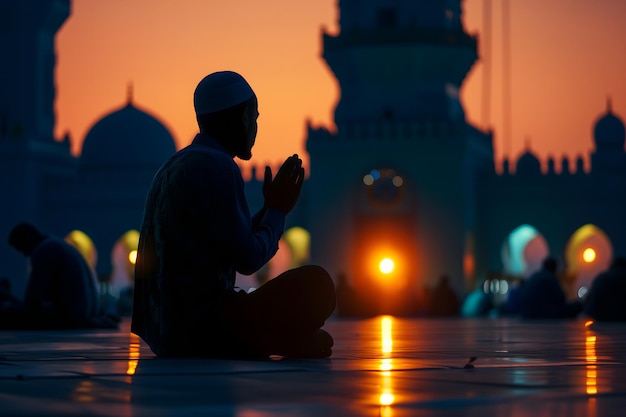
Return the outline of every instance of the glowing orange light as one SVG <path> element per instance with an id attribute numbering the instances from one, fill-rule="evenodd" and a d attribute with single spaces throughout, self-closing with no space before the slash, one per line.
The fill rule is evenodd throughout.
<path id="1" fill-rule="evenodd" d="M 394 395 L 388 392 L 385 392 L 380 395 L 379 401 L 380 405 L 386 406 L 389 405 L 393 404 L 395 399 Z"/>
<path id="2" fill-rule="evenodd" d="M 592 248 L 585 248 L 583 252 L 582 257 L 585 262 L 589 263 L 593 262 L 596 258 L 596 251 Z"/>
<path id="3" fill-rule="evenodd" d="M 137 250 L 131 250 L 128 255 L 128 260 L 129 258 L 130 263 L 134 265 L 136 263 L 137 255 Z"/>
<path id="4" fill-rule="evenodd" d="M 395 266 L 394 261 L 390 258 L 384 258 L 380 261 L 379 266 L 379 270 L 384 274 L 389 274 L 394 271 Z"/>

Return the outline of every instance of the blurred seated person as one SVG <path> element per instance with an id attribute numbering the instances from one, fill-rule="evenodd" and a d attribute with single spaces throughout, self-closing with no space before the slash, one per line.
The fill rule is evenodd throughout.
<path id="1" fill-rule="evenodd" d="M 598 321 L 626 321 L 626 303 L 624 299 L 626 295 L 626 258 L 619 257 L 614 259 L 609 269 L 599 275 L 595 278 L 587 295 L 585 305 L 585 313 L 592 318 Z"/>
<path id="2" fill-rule="evenodd" d="M 434 316 L 454 316 L 459 314 L 460 306 L 460 302 L 457 295 L 451 287 L 449 276 L 443 274 L 430 294 L 430 301 L 428 311 L 429 315 Z"/>
<path id="3" fill-rule="evenodd" d="M 506 299 L 500 308 L 500 314 L 504 316 L 515 316 L 519 315 L 520 309 L 520 300 L 523 293 L 524 289 L 525 280 L 519 279 L 520 280 L 511 281 L 509 284 L 509 289 Z"/>
<path id="4" fill-rule="evenodd" d="M 12 292 L 11 288 L 11 284 L 7 277 L 2 277 L 0 280 L 0 312 L 4 309 L 12 308 L 18 305 L 20 301 Z"/>
<path id="5" fill-rule="evenodd" d="M 583 306 L 580 301 L 568 302 L 564 291 L 557 277 L 557 262 L 555 258 L 547 257 L 543 262 L 540 270 L 528 277 L 522 289 L 518 306 L 521 317 L 527 319 L 544 319 L 575 318 L 582 310 Z"/>
<path id="6" fill-rule="evenodd" d="M 116 327 L 117 323 L 109 318 L 99 315 L 99 296 L 94 272 L 77 249 L 63 239 L 44 234 L 30 223 L 20 223 L 11 230 L 8 240 L 9 245 L 30 259 L 30 273 L 23 301 L 17 305 L 0 311 L 0 328 L 51 329 L 69 328 Z"/>

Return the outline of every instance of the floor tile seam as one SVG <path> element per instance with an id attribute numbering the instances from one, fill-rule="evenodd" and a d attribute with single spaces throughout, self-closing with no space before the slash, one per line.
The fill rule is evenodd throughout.
<path id="1" fill-rule="evenodd" d="M 355 368 L 351 369 L 337 368 L 320 369 L 319 368 L 297 368 L 270 369 L 256 370 L 233 370 L 198 372 L 151 372 L 132 375 L 133 378 L 139 377 L 143 378 L 152 377 L 182 377 L 186 376 L 205 377 L 233 376 L 250 375 L 292 373 L 381 373 L 381 369 Z M 393 369 L 388 371 L 393 374 L 459 370 L 468 373 L 474 372 L 478 373 L 482 369 L 494 370 L 511 369 L 540 370 L 546 368 L 587 368 L 589 363 L 573 363 L 571 364 L 552 364 L 520 366 L 516 365 L 506 366 L 489 364 L 483 365 L 477 365 L 473 368 L 467 368 L 456 366 L 439 365 L 424 367 L 406 367 Z M 109 378 L 128 377 L 129 375 L 125 372 L 91 373 L 71 371 L 59 371 L 59 374 L 53 376 L 39 375 L 24 375 L 19 373 L 14 376 L 1 376 L 0 380 L 33 380 L 58 379 Z M 603 363 L 595 365 L 602 369 L 617 365 L 613 363 Z"/>
<path id="2" fill-rule="evenodd" d="M 124 377 L 140 378 L 155 377 L 183 377 L 187 376 L 194 377 L 200 377 L 204 376 L 209 377 L 218 376 L 227 376 L 232 375 L 234 376 L 247 375 L 290 373 L 313 372 L 317 370 L 301 368 L 293 368 L 291 369 L 276 369 L 270 370 L 266 369 L 262 370 L 229 370 L 219 371 L 197 372 L 156 372 L 138 373 L 133 375 L 129 375 L 125 372 L 95 373 L 82 373 L 76 372 L 77 376 L 96 379 L 99 378 Z"/>
<path id="3" fill-rule="evenodd" d="M 65 371 L 59 371 L 59 373 L 55 375 L 32 375 L 16 374 L 14 377 L 0 376 L 0 381 L 9 381 L 16 380 L 14 381 L 39 380 L 54 380 L 83 379 L 87 379 L 92 377 L 88 374 L 80 373 L 81 372 Z"/>
<path id="4" fill-rule="evenodd" d="M 127 362 L 132 359 L 127 357 L 113 358 L 104 358 L 82 357 L 41 357 L 39 358 L 18 358 L 0 361 L 0 365 L 4 365 L 12 363 L 48 363 L 69 362 L 73 363 L 80 362 L 99 362 L 103 363 L 110 362 L 117 362 L 115 361 Z"/>

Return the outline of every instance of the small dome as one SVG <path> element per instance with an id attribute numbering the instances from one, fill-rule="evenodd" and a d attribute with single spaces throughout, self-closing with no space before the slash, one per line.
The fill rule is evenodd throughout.
<path id="1" fill-rule="evenodd" d="M 623 121 L 618 117 L 612 113 L 610 101 L 609 100 L 607 107 L 607 113 L 598 119 L 594 127 L 594 139 L 596 150 L 615 150 L 623 152 L 625 143 L 626 131 Z"/>
<path id="2" fill-rule="evenodd" d="M 532 175 L 541 173 L 541 165 L 539 160 L 529 149 L 517 160 L 516 171 L 516 175 Z"/>
<path id="3" fill-rule="evenodd" d="M 87 134 L 83 143 L 80 161 L 81 166 L 88 169 L 133 168 L 141 168 L 156 169 L 172 155 L 177 151 L 172 136 L 166 127 L 154 117 L 147 113 L 138 109 L 129 101 L 126 106 L 107 115 L 94 124 Z"/>

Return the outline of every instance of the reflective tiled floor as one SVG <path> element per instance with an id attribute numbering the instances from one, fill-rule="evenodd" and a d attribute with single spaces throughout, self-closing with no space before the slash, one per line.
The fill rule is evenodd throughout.
<path id="1" fill-rule="evenodd" d="M 526 322 L 516 320 L 416 319 L 378 317 L 364 320 L 332 319 L 326 327 L 336 340 L 333 357 L 321 360 L 297 360 L 239 361 L 157 359 L 130 331 L 126 321 L 119 331 L 102 330 L 49 332 L 0 331 L 0 416 L 228 416 L 245 417 L 278 416 L 510 416 L 626 416 L 626 324 L 588 324 L 584 320 L 570 321 Z"/>

